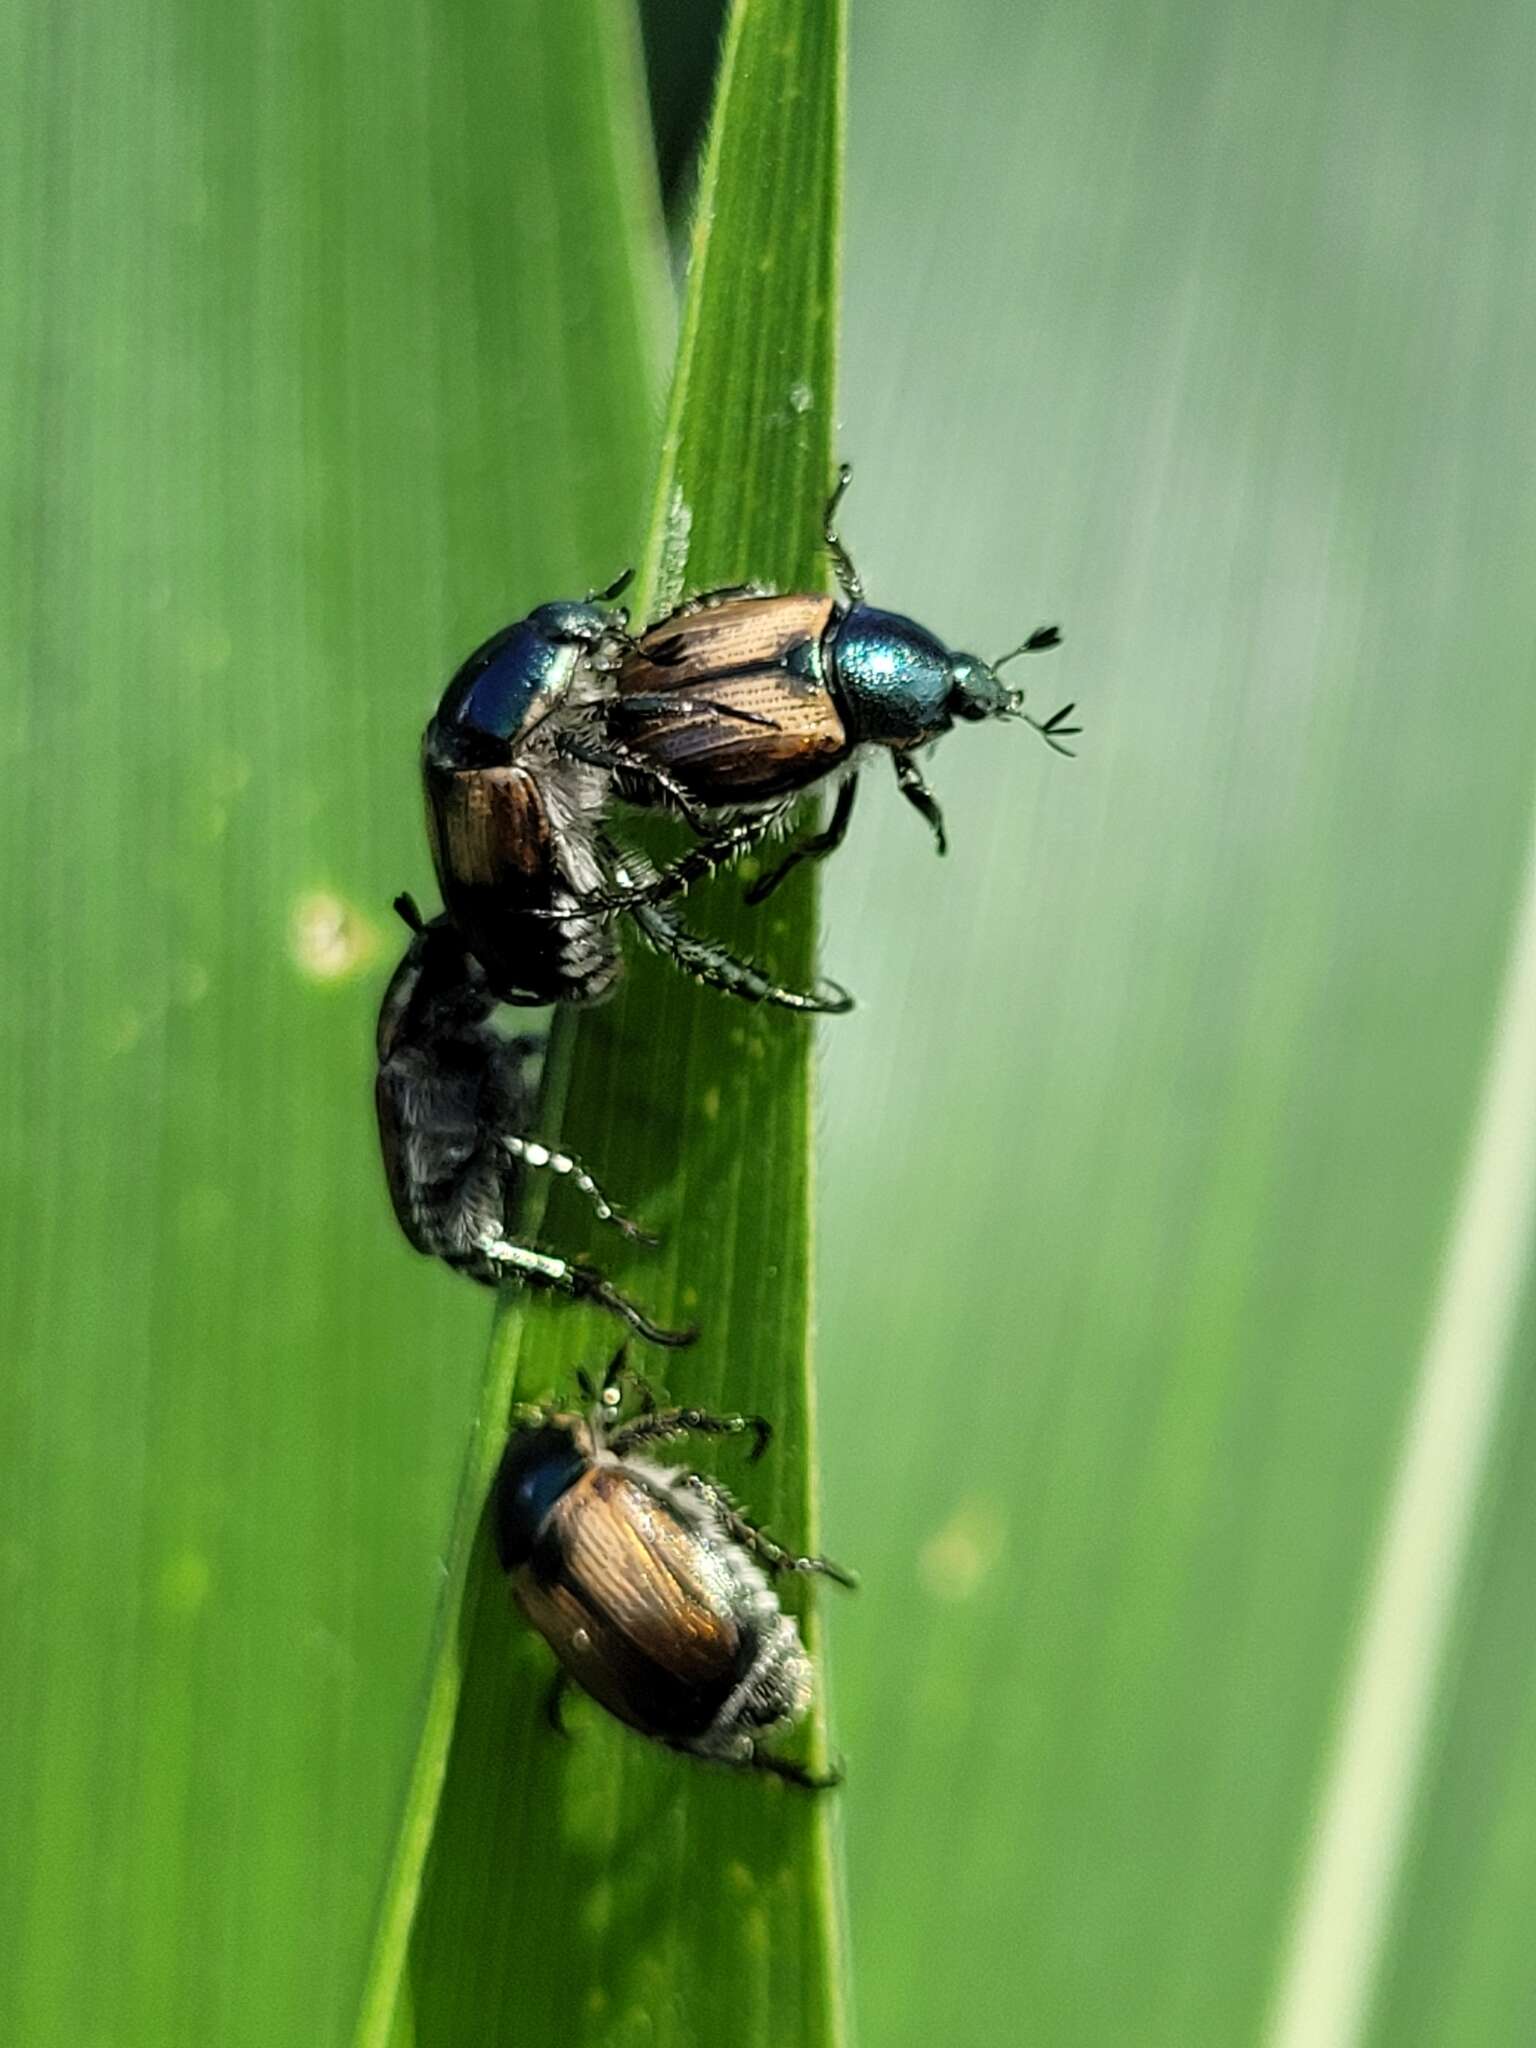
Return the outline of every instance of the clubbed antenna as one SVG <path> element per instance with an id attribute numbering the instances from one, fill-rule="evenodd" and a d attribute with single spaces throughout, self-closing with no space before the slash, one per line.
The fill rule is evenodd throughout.
<path id="1" fill-rule="evenodd" d="M 1063 743 L 1066 739 L 1080 735 L 1083 728 L 1065 723 L 1075 713 L 1075 703 L 1066 704 L 1045 721 L 1036 720 L 1023 710 L 1024 691 L 1014 693 L 1009 714 L 1021 718 L 1040 734 L 1055 751 L 1069 758 L 1075 758 L 1075 751 Z M 1059 627 L 1051 626 L 1038 629 L 1018 646 L 996 660 L 992 665 L 995 671 L 1022 655 L 1049 650 L 1062 644 Z"/>
<path id="2" fill-rule="evenodd" d="M 1049 650 L 1061 644 L 1061 634 L 1058 627 L 1052 626 L 1036 630 L 1020 645 L 996 660 L 992 665 L 996 671 L 1011 661 L 1025 654 Z"/>
<path id="3" fill-rule="evenodd" d="M 1083 727 L 1063 723 L 1075 713 L 1075 703 L 1068 703 L 1060 708 L 1048 719 L 1041 722 L 1021 710 L 1017 713 L 1038 732 L 1055 751 L 1069 758 L 1075 758 L 1075 750 L 1062 743 L 1067 738 L 1080 735 Z"/>

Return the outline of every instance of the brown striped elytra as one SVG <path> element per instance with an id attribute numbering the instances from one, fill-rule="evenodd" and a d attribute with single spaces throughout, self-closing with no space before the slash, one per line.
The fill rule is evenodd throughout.
<path id="1" fill-rule="evenodd" d="M 819 1790 L 837 1780 L 767 1746 L 802 1720 L 811 1702 L 814 1674 L 795 1622 L 781 1607 L 772 1582 L 784 1573 L 827 1575 L 851 1585 L 850 1576 L 822 1557 L 793 1555 L 769 1540 L 716 1483 L 643 1455 L 644 1448 L 693 1435 L 752 1435 L 757 1456 L 770 1435 L 762 1418 L 655 1406 L 647 1393 L 632 1420 L 619 1419 L 625 1365 L 620 1352 L 598 1391 L 581 1379 L 591 1407 L 586 1416 L 547 1409 L 524 1412 L 511 1434 L 494 1489 L 491 1513 L 497 1552 L 522 1612 L 549 1644 L 560 1668 L 557 1688 L 573 1682 L 621 1722 L 666 1746 L 702 1759 L 768 1772 L 804 1787 Z"/>

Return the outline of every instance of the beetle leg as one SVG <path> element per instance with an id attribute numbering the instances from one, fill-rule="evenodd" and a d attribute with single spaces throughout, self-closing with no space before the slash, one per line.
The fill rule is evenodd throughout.
<path id="1" fill-rule="evenodd" d="M 642 877 L 620 888 L 586 893 L 563 909 L 541 908 L 523 912 L 527 917 L 548 921 L 573 921 L 600 914 L 627 910 L 682 894 L 696 881 L 709 876 L 776 828 L 791 807 L 788 801 L 710 833 L 693 848 L 658 871 L 635 855 L 622 855 L 611 840 L 604 843 L 614 861 L 628 860 L 631 869 L 642 869 Z"/>
<path id="2" fill-rule="evenodd" d="M 681 1482 L 702 1499 L 727 1533 L 755 1556 L 772 1573 L 827 1576 L 848 1589 L 857 1589 L 857 1576 L 825 1557 L 795 1555 L 778 1544 L 743 1513 L 723 1488 L 697 1473 L 680 1474 Z"/>
<path id="3" fill-rule="evenodd" d="M 800 863 L 820 861 L 838 849 L 845 839 L 853 813 L 858 777 L 850 774 L 841 785 L 831 817 L 825 829 L 798 843 L 776 867 L 753 882 L 746 891 L 744 899 L 749 905 L 759 904 L 775 891 Z"/>
<path id="4" fill-rule="evenodd" d="M 536 1285 L 548 1286 L 574 1298 L 594 1302 L 620 1317 L 639 1335 L 656 1344 L 676 1348 L 693 1343 L 696 1331 L 679 1332 L 657 1325 L 594 1269 L 542 1254 L 503 1237 L 487 1239 L 478 1248 L 486 1260 Z"/>
<path id="5" fill-rule="evenodd" d="M 706 836 L 699 844 L 655 873 L 648 882 L 598 899 L 602 907 L 629 908 L 638 902 L 657 902 L 684 892 L 693 882 L 707 877 L 774 831 L 792 807 L 786 802 L 739 820 Z"/>
<path id="6" fill-rule="evenodd" d="M 496 1133 L 496 1142 L 511 1157 L 529 1168 L 549 1171 L 570 1181 L 589 1201 L 599 1220 L 608 1222 L 631 1240 L 654 1246 L 659 1241 L 641 1226 L 618 1211 L 596 1181 L 573 1155 L 556 1150 L 533 1138 L 505 1133 Z"/>
<path id="7" fill-rule="evenodd" d="M 403 892 L 394 898 L 391 906 L 411 932 L 419 936 L 425 931 L 426 925 L 413 896 L 408 892 Z"/>
<path id="8" fill-rule="evenodd" d="M 616 740 L 588 741 L 566 731 L 556 741 L 557 752 L 587 765 L 631 775 L 665 797 L 695 832 L 706 836 L 713 827 L 708 814 L 699 808 L 688 791 L 667 772 L 644 755 Z"/>
<path id="9" fill-rule="evenodd" d="M 690 616 L 743 598 L 766 597 L 779 594 L 774 587 L 757 581 L 744 581 L 733 585 L 720 586 L 695 594 L 674 608 L 668 617 Z"/>
<path id="10" fill-rule="evenodd" d="M 762 1416 L 733 1414 L 721 1416 L 695 1408 L 654 1409 L 614 1434 L 608 1439 L 608 1447 L 616 1456 L 623 1456 L 639 1445 L 672 1440 L 692 1434 L 731 1436 L 751 1432 L 755 1440 L 749 1456 L 754 1463 L 764 1454 L 772 1437 L 772 1425 Z"/>
<path id="11" fill-rule="evenodd" d="M 853 1007 L 854 998 L 837 983 L 820 977 L 810 992 L 795 991 L 776 983 L 753 963 L 732 954 L 718 943 L 690 931 L 671 911 L 651 902 L 633 905 L 630 914 L 652 945 L 698 982 L 748 1002 L 763 1003 L 802 1012 L 841 1014 Z M 615 868 L 620 885 L 628 888 L 652 878 L 655 873 L 643 856 L 624 853 L 606 833 L 598 842 Z"/>
<path id="12" fill-rule="evenodd" d="M 634 580 L 635 568 L 631 565 L 621 572 L 610 585 L 603 589 L 589 591 L 585 601 L 588 605 L 599 604 L 610 604 L 620 597 Z"/>
<path id="13" fill-rule="evenodd" d="M 845 546 L 833 526 L 832 521 L 851 482 L 852 472 L 850 465 L 844 463 L 839 466 L 837 483 L 828 501 L 824 517 L 824 538 L 840 587 L 850 607 L 860 605 L 865 601 L 864 587 Z"/>
<path id="14" fill-rule="evenodd" d="M 807 1766 L 794 1760 L 777 1756 L 766 1750 L 754 1750 L 748 1767 L 774 1776 L 805 1791 L 822 1792 L 837 1788 L 843 1781 L 843 1772 L 834 1766 L 824 1773 L 816 1773 Z"/>
<path id="15" fill-rule="evenodd" d="M 707 877 L 764 838 L 780 824 L 791 807 L 787 802 L 738 821 L 705 837 L 694 848 L 631 887 L 589 899 L 596 907 L 607 909 L 632 909 L 638 905 L 662 901 L 684 892 L 696 881 Z"/>
<path id="16" fill-rule="evenodd" d="M 549 1727 L 558 1736 L 568 1739 L 570 1732 L 564 1720 L 563 1703 L 572 1683 L 563 1669 L 557 1669 L 546 1691 L 544 1702 L 544 1716 Z"/>
<path id="17" fill-rule="evenodd" d="M 934 836 L 937 852 L 942 856 L 947 852 L 947 840 L 941 809 L 916 764 L 908 754 L 894 753 L 892 757 L 895 774 L 901 792 L 928 824 Z"/>
<path id="18" fill-rule="evenodd" d="M 763 1003 L 805 1013 L 842 1014 L 853 1008 L 853 997 L 832 980 L 821 978 L 809 992 L 794 991 L 776 983 L 754 964 L 733 955 L 717 943 L 689 931 L 667 910 L 655 904 L 642 903 L 633 907 L 631 914 L 650 943 L 698 982 L 751 1003 Z"/>

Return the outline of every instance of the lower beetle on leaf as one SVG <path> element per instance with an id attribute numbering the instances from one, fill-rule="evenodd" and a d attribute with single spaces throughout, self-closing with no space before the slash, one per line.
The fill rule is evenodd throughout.
<path id="1" fill-rule="evenodd" d="M 618 1315 L 650 1342 L 675 1346 L 692 1342 L 692 1334 L 660 1328 L 593 1268 L 555 1258 L 508 1237 L 507 1226 L 527 1170 L 549 1170 L 570 1181 L 589 1199 L 598 1217 L 632 1238 L 645 1234 L 619 1214 L 580 1162 L 526 1134 L 534 1094 L 527 1071 L 534 1043 L 500 1036 L 490 1021 L 497 1004 L 482 967 L 446 916 L 424 923 L 412 899 L 403 895 L 395 905 L 414 936 L 387 989 L 378 1021 L 376 1105 L 384 1166 L 396 1215 L 410 1244 L 488 1286 L 513 1277 L 595 1303 Z"/>
<path id="2" fill-rule="evenodd" d="M 812 1698 L 813 1672 L 794 1621 L 780 1609 L 770 1578 L 787 1573 L 822 1574 L 852 1587 L 853 1577 L 824 1558 L 795 1556 L 771 1542 L 712 1481 L 636 1454 L 645 1447 L 693 1434 L 754 1436 L 753 1459 L 763 1454 L 772 1433 L 763 1418 L 655 1407 L 647 1391 L 635 1419 L 619 1420 L 625 1365 L 621 1349 L 598 1391 L 580 1375 L 591 1409 L 586 1417 L 544 1409 L 525 1412 L 511 1435 L 494 1487 L 491 1511 L 496 1550 L 520 1608 L 553 1650 L 561 1668 L 551 1706 L 557 1727 L 560 1690 L 572 1680 L 625 1724 L 669 1747 L 711 1761 L 768 1772 L 806 1789 L 821 1790 L 839 1782 L 761 1745 L 803 1719 Z"/>

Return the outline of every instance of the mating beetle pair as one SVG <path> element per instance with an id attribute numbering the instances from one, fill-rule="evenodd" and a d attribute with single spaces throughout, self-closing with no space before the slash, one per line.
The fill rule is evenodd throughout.
<path id="1" fill-rule="evenodd" d="M 748 892 L 759 901 L 801 860 L 822 858 L 840 844 L 851 819 L 860 754 L 877 745 L 890 751 L 899 786 L 945 845 L 942 818 L 913 756 L 957 720 L 1024 718 L 1064 752 L 1071 705 L 1040 724 L 997 676 L 1005 661 L 1057 644 L 1055 628 L 1042 629 L 996 663 L 952 652 L 913 620 L 872 608 L 832 520 L 850 477 L 845 467 L 826 511 L 825 536 L 846 602 L 749 586 L 703 594 L 635 639 L 618 599 L 627 578 L 586 600 L 546 604 L 483 643 L 452 678 L 423 737 L 429 833 L 446 912 L 426 927 L 408 906 L 414 937 L 380 1015 L 378 1111 L 386 1167 L 398 1217 L 412 1245 L 488 1282 L 509 1274 L 603 1302 L 656 1342 L 686 1342 L 686 1333 L 663 1332 L 597 1274 L 512 1242 L 505 1231 L 523 1168 L 563 1158 L 522 1129 L 530 1089 L 516 1081 L 489 1018 L 496 1006 L 600 1001 L 622 969 L 615 917 L 627 913 L 650 944 L 696 980 L 742 999 L 814 1014 L 847 1010 L 852 999 L 832 982 L 797 992 L 683 925 L 667 900 L 784 824 L 804 793 L 832 777 L 843 778 L 831 819 Z M 617 799 L 679 812 L 698 834 L 698 844 L 659 871 L 616 836 L 609 814 Z"/>
<path id="2" fill-rule="evenodd" d="M 642 858 L 622 847 L 611 827 L 612 767 L 602 741 L 622 659 L 634 649 L 623 610 L 608 608 L 623 582 L 585 602 L 548 604 L 499 633 L 472 654 L 452 679 L 424 736 L 423 763 L 430 839 L 447 914 L 482 967 L 497 1001 L 523 1006 L 597 1001 L 610 992 L 621 971 L 619 944 L 605 896 L 645 870 Z M 635 919 L 649 942 L 694 977 L 746 999 L 806 1012 L 848 1008 L 845 992 L 828 986 L 805 994 L 781 987 L 756 968 L 686 931 L 672 913 L 637 901 Z M 657 770 L 659 788 L 674 794 L 663 767 Z"/>

